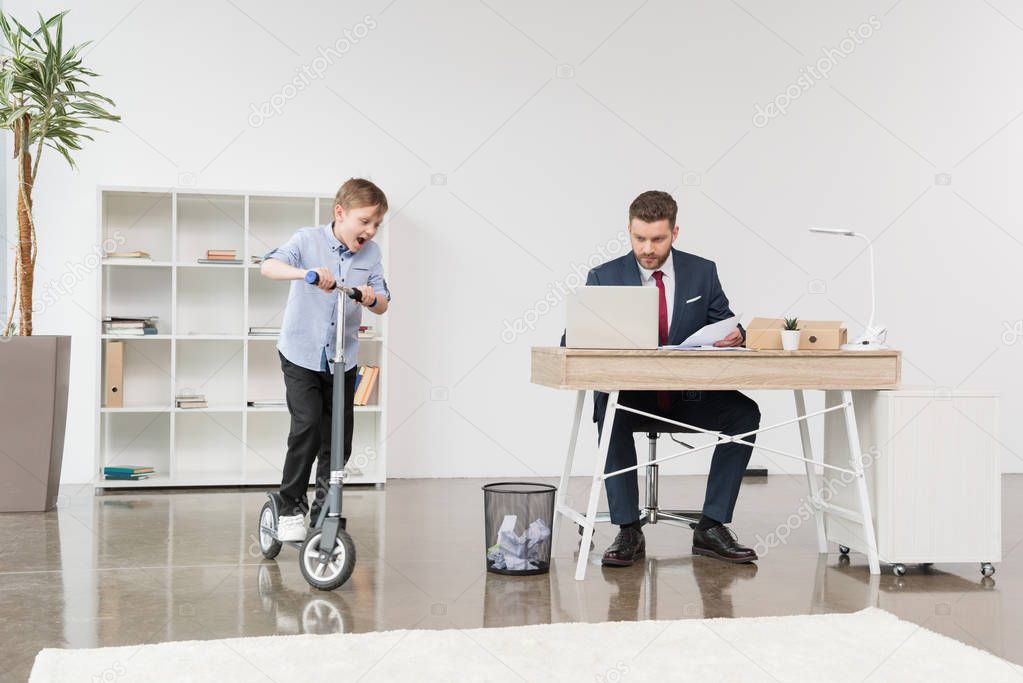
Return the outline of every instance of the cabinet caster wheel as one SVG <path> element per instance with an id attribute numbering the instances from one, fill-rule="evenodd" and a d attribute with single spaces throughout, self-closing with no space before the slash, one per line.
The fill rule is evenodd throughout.
<path id="1" fill-rule="evenodd" d="M 981 564 L 981 572 L 984 577 L 989 577 L 995 573 L 995 567 L 989 562 L 985 562 Z"/>
<path id="2" fill-rule="evenodd" d="M 839 551 L 841 555 L 848 555 L 850 551 L 850 548 L 846 546 L 840 545 L 839 546 Z"/>
<path id="3" fill-rule="evenodd" d="M 899 563 L 893 566 L 893 571 L 894 575 L 900 577 L 905 575 L 907 570 L 904 564 Z"/>

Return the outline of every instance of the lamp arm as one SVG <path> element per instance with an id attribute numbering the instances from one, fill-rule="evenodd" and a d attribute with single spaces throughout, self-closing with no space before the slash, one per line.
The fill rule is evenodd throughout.
<path id="1" fill-rule="evenodd" d="M 869 237 L 861 233 L 854 233 L 854 235 L 863 239 L 867 243 L 869 256 L 871 295 L 871 310 L 869 319 L 867 325 L 867 334 L 872 334 L 874 326 L 876 303 L 875 270 L 875 265 L 873 244 Z"/>

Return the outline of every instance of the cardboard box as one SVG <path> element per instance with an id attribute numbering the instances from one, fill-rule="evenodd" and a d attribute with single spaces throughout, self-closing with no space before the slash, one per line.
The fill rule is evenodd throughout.
<path id="1" fill-rule="evenodd" d="M 799 350 L 837 350 L 848 341 L 847 330 L 840 321 L 823 321 L 801 320 L 796 325 L 801 332 Z M 782 350 L 781 332 L 784 328 L 784 320 L 773 318 L 753 318 L 746 327 L 746 346 L 751 349 L 766 350 Z"/>

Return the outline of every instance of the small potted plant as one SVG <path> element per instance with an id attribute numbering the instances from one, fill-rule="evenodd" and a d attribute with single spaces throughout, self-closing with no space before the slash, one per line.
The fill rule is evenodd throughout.
<path id="1" fill-rule="evenodd" d="M 794 351 L 799 349 L 800 333 L 798 326 L 798 318 L 784 318 L 784 328 L 781 333 L 783 349 L 787 351 Z"/>

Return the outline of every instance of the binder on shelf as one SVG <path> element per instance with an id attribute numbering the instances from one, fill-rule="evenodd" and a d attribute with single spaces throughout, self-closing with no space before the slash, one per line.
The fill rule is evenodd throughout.
<path id="1" fill-rule="evenodd" d="M 106 355 L 105 382 L 105 407 L 123 407 L 123 382 L 124 360 L 124 341 L 106 341 L 105 351 Z"/>
<path id="2" fill-rule="evenodd" d="M 357 379 L 358 385 L 354 398 L 353 404 L 359 406 L 366 406 L 373 392 L 379 372 L 379 368 L 375 366 L 361 366 L 360 371 L 361 379 Z"/>

